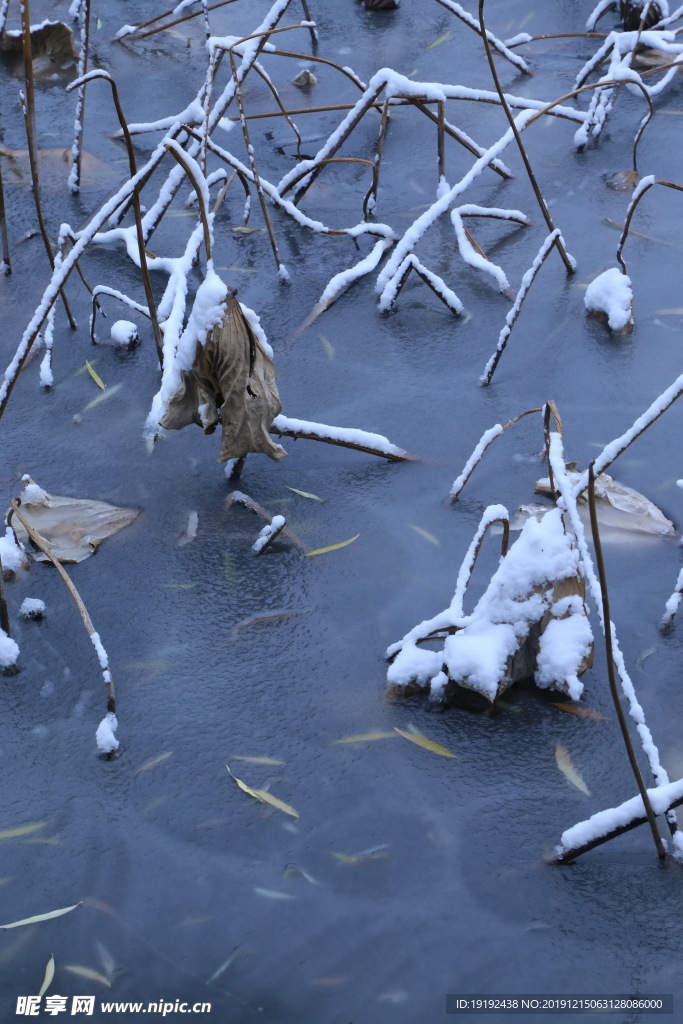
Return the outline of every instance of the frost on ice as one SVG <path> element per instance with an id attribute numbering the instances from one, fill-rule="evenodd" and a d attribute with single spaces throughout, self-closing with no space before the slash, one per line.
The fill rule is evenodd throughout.
<path id="1" fill-rule="evenodd" d="M 388 683 L 396 689 L 429 690 L 432 697 L 440 699 L 447 695 L 444 672 L 450 682 L 477 691 L 492 702 L 514 682 L 532 676 L 540 687 L 557 689 L 578 700 L 584 688 L 578 678 L 592 663 L 593 640 L 584 605 L 584 584 L 572 538 L 565 530 L 560 509 L 552 509 L 540 520 L 528 519 L 519 537 L 502 561 L 471 615 L 462 613 L 462 600 L 479 542 L 488 524 L 508 515 L 502 505 L 488 508 L 459 575 L 455 595 L 448 609 L 418 626 L 387 651 L 389 657 L 397 654 L 387 673 Z M 439 652 L 417 645 L 429 636 L 444 643 Z"/>
<path id="2" fill-rule="evenodd" d="M 626 326 L 633 323 L 632 310 L 633 296 L 630 278 L 616 268 L 611 268 L 601 274 L 590 283 L 586 291 L 585 298 L 586 309 L 590 312 L 604 314 L 607 318 L 610 329 L 615 332 L 623 330 Z"/>

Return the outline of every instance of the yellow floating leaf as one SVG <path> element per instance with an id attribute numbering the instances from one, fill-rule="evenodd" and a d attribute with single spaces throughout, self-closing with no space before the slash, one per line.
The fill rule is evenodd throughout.
<path id="1" fill-rule="evenodd" d="M 49 987 L 54 977 L 55 969 L 55 963 L 53 954 L 51 954 L 46 966 L 43 981 L 37 997 L 41 998 Z"/>
<path id="2" fill-rule="evenodd" d="M 342 744 L 364 742 L 388 738 L 394 738 L 395 734 L 394 732 L 373 731 L 368 733 L 351 735 L 343 737 L 333 742 L 333 744 Z"/>
<path id="3" fill-rule="evenodd" d="M 149 760 L 136 769 L 136 775 L 152 769 L 172 756 L 173 751 L 166 751 Z"/>
<path id="4" fill-rule="evenodd" d="M 564 703 L 551 702 L 554 706 L 563 711 L 587 718 L 599 720 L 608 720 L 607 717 L 591 708 L 580 705 L 576 705 Z"/>
<path id="5" fill-rule="evenodd" d="M 415 525 L 411 525 L 413 530 L 414 530 L 420 535 L 435 546 L 441 546 L 439 540 L 432 534 L 420 527 Z"/>
<path id="6" fill-rule="evenodd" d="M 565 776 L 569 782 L 586 795 L 590 796 L 591 794 L 583 779 L 573 764 L 569 754 L 565 747 L 561 745 L 556 745 L 555 756 L 557 765 L 560 770 Z"/>
<path id="7" fill-rule="evenodd" d="M 103 390 L 105 390 L 106 386 L 95 370 L 88 360 L 86 360 L 85 365 L 90 375 L 97 385 L 97 386 Z"/>
<path id="8" fill-rule="evenodd" d="M 328 338 L 323 335 L 319 335 L 319 339 L 325 350 L 327 355 L 330 360 L 334 358 L 335 352 L 334 348 Z"/>
<path id="9" fill-rule="evenodd" d="M 426 47 L 426 51 L 439 45 L 448 40 L 451 36 L 451 32 L 447 31 Z"/>
<path id="10" fill-rule="evenodd" d="M 111 982 L 103 975 L 99 972 L 86 966 L 78 965 L 65 965 L 64 970 L 89 980 L 97 982 L 108 988 L 111 988 Z"/>
<path id="11" fill-rule="evenodd" d="M 272 890 L 259 887 L 254 887 L 253 891 L 257 894 L 270 899 L 279 900 L 292 900 L 297 898 L 291 894 L 281 892 L 276 890 Z"/>
<path id="12" fill-rule="evenodd" d="M 286 764 L 286 762 L 281 760 L 265 756 L 259 756 L 233 755 L 235 759 L 251 763 L 278 766 Z"/>
<path id="13" fill-rule="evenodd" d="M 227 770 L 242 791 L 261 802 L 265 802 L 287 814 L 299 819 L 299 813 L 292 807 L 266 791 L 261 789 L 252 788 L 238 778 L 234 776 L 229 767 L 226 765 Z"/>
<path id="14" fill-rule="evenodd" d="M 0 929 L 8 929 L 28 925 L 58 917 L 70 912 L 80 906 L 83 901 L 81 899 L 77 904 L 50 912 L 33 916 L 29 918 L 23 919 L 4 925 L 0 925 Z"/>
<path id="15" fill-rule="evenodd" d="M 19 837 L 27 835 L 47 826 L 50 822 L 44 821 L 8 829 L 0 832 L 0 839 L 6 839 Z"/>
<path id="16" fill-rule="evenodd" d="M 236 226 L 231 229 L 235 233 L 247 235 L 253 233 L 265 231 L 265 228 L 254 228 L 246 226 Z"/>
<path id="17" fill-rule="evenodd" d="M 419 735 L 404 731 L 394 727 L 395 732 L 419 746 L 441 756 L 449 758 L 455 758 L 456 756 L 440 744 Z"/>
<path id="18" fill-rule="evenodd" d="M 296 488 L 285 485 L 289 490 L 303 497 L 320 502 L 323 502 L 327 499 L 323 499 L 316 495 L 312 493 L 303 491 Z"/>
<path id="19" fill-rule="evenodd" d="M 340 549 L 354 542 L 360 535 L 360 533 L 348 540 L 335 544 L 314 550 L 306 553 L 306 557 L 314 556 Z"/>

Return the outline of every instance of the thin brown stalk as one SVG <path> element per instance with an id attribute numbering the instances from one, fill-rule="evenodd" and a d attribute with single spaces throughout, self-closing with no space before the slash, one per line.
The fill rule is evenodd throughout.
<path id="1" fill-rule="evenodd" d="M 316 29 L 313 23 L 309 27 L 309 31 L 311 38 L 311 43 L 314 48 L 317 46 L 318 38 Z M 308 6 L 307 0 L 301 0 L 302 6 L 304 13 L 305 20 L 309 22 L 314 21 L 312 20 Z"/>
<path id="2" fill-rule="evenodd" d="M 262 555 L 270 546 L 273 542 L 285 528 L 285 522 L 277 529 L 273 531 L 263 545 L 259 549 L 256 553 L 257 557 L 258 556 Z"/>
<path id="3" fill-rule="evenodd" d="M 301 152 L 302 138 L 298 128 L 283 105 L 278 92 L 270 78 L 259 64 L 256 61 L 253 68 L 265 83 L 271 92 L 283 115 L 289 124 L 297 139 L 297 159 L 301 159 Z"/>
<path id="4" fill-rule="evenodd" d="M 269 52 L 274 56 L 283 56 L 303 61 L 309 61 L 324 64 L 334 68 L 350 80 L 361 92 L 365 92 L 365 87 L 363 83 L 355 74 L 351 69 L 343 67 L 338 63 L 328 58 L 324 58 L 317 55 L 307 54 L 303 54 L 295 52 L 276 49 Z"/>
<path id="5" fill-rule="evenodd" d="M 473 155 L 477 157 L 481 156 L 483 151 L 478 149 L 452 125 L 445 121 L 443 122 L 443 131 L 461 145 Z M 427 101 L 416 99 L 413 102 L 415 106 L 431 120 L 438 125 L 438 118 L 427 106 Z M 498 166 L 494 159 L 487 166 L 501 177 L 508 180 L 512 176 L 501 167 Z"/>
<path id="6" fill-rule="evenodd" d="M 543 34 L 531 37 L 530 39 L 514 43 L 506 44 L 511 50 L 534 41 L 540 41 L 548 39 L 573 38 L 589 38 L 593 37 L 602 38 L 607 38 L 607 34 L 596 32 L 576 32 L 572 33 L 559 33 Z"/>
<path id="7" fill-rule="evenodd" d="M 438 171 L 439 181 L 445 178 L 445 145 L 444 128 L 445 124 L 444 109 L 445 105 L 444 101 L 439 101 L 437 107 L 437 149 Z"/>
<path id="8" fill-rule="evenodd" d="M 6 598 L 2 562 L 0 557 L 0 626 L 7 636 L 11 638 L 11 631 L 9 613 Z"/>
<path id="9" fill-rule="evenodd" d="M 480 452 L 478 457 L 471 465 L 466 473 L 461 475 L 456 481 L 457 486 L 452 489 L 448 499 L 450 504 L 454 503 L 458 499 L 474 470 L 491 444 L 503 433 L 523 418 L 531 414 L 543 412 L 543 407 L 536 407 L 527 410 L 521 413 L 506 423 L 485 445 Z"/>
<path id="10" fill-rule="evenodd" d="M 19 93 L 25 122 L 33 193 L 38 223 L 48 259 L 52 270 L 54 270 L 54 256 L 42 212 L 39 181 L 35 110 L 35 96 L 32 55 L 29 0 L 22 0 L 21 5 L 23 57 L 24 65 L 25 94 Z M 77 327 L 71 311 L 65 292 L 62 288 L 60 293 L 68 320 L 72 330 Z"/>
<path id="11" fill-rule="evenodd" d="M 205 248 L 207 260 L 212 260 L 211 231 L 208 219 L 208 212 L 204 205 L 202 189 L 192 167 L 179 146 L 166 144 L 166 148 L 183 168 L 195 187 L 202 223 Z"/>
<path id="12" fill-rule="evenodd" d="M 95 333 L 96 319 L 96 314 L 99 309 L 101 316 L 106 318 L 106 314 L 103 309 L 99 301 L 99 295 L 106 295 L 117 300 L 130 308 L 134 309 L 151 320 L 150 311 L 140 304 L 103 285 L 98 285 L 92 292 L 92 311 L 90 321 L 90 336 L 92 344 L 98 344 Z"/>
<path id="13" fill-rule="evenodd" d="M 544 422 L 545 456 L 548 464 L 550 488 L 553 501 L 556 501 L 558 494 L 555 489 L 553 471 L 550 456 L 550 421 L 552 416 L 555 431 L 563 438 L 563 427 L 561 417 L 554 401 L 550 400 L 544 405 Z"/>
<path id="14" fill-rule="evenodd" d="M 651 802 L 631 741 L 622 705 L 619 696 L 614 668 L 614 659 L 612 645 L 612 623 L 610 613 L 608 589 L 600 539 L 595 500 L 595 489 L 594 462 L 590 462 L 589 471 L 588 498 L 591 528 L 601 593 L 608 677 L 611 695 L 629 760 L 642 800 L 659 859 L 665 859 L 666 851 L 660 836 Z"/>
<path id="15" fill-rule="evenodd" d="M 139 188 L 135 187 L 132 196 L 141 273 L 153 329 L 156 348 L 159 361 L 163 364 L 163 338 L 158 320 L 155 301 L 147 261 L 139 192 Z M 137 172 L 136 161 L 132 143 L 120 102 L 117 87 L 113 78 L 104 69 L 91 72 L 86 81 L 101 79 L 108 82 L 111 88 L 113 100 L 126 145 L 131 179 Z M 86 84 L 84 79 L 79 79 L 67 86 L 67 91 Z"/>
<path id="16" fill-rule="evenodd" d="M 3 185 L 1 160 L 0 163 L 0 236 L 2 247 L 2 262 L 4 275 L 8 275 L 12 273 L 10 251 L 7 227 Z"/>
<path id="17" fill-rule="evenodd" d="M 623 273 L 627 274 L 626 265 L 623 258 L 622 252 L 629 233 L 630 224 L 634 213 L 642 198 L 653 185 L 658 185 L 683 192 L 683 186 L 666 180 L 658 179 L 645 185 L 639 192 L 636 198 L 630 204 L 622 233 L 617 248 L 616 257 L 621 267 Z"/>
<path id="18" fill-rule="evenodd" d="M 498 76 L 484 21 L 484 6 L 485 0 L 479 0 L 479 22 L 489 65 L 496 90 L 521 154 L 527 173 L 541 211 L 550 232 L 555 231 L 555 226 L 536 180 L 531 164 L 522 141 L 520 133 L 513 117 Z M 566 252 L 560 236 L 558 236 L 554 245 L 561 257 L 566 269 L 567 273 L 573 273 L 575 268 L 574 262 Z"/>
<path id="19" fill-rule="evenodd" d="M 376 154 L 374 162 L 374 170 L 373 183 L 370 190 L 367 194 L 364 201 L 364 213 L 367 219 L 366 209 L 372 199 L 372 211 L 374 211 L 376 205 L 379 185 L 379 177 L 382 161 L 387 130 L 389 119 L 388 114 L 389 102 L 387 99 L 383 106 L 382 115 L 377 144 Z"/>
<path id="20" fill-rule="evenodd" d="M 226 499 L 224 506 L 224 511 L 228 512 L 234 503 L 242 504 L 256 513 L 263 518 L 266 522 L 271 523 L 273 518 L 272 514 L 248 495 L 243 492 L 237 490 L 230 493 Z M 298 547 L 305 553 L 309 550 L 300 538 L 285 526 L 283 530 L 284 534 Z"/>
<path id="21" fill-rule="evenodd" d="M 162 25 L 145 32 L 138 31 L 143 28 L 147 28 L 162 19 L 173 14 L 173 10 L 168 11 L 153 18 L 137 26 L 134 35 L 138 38 L 144 38 L 169 29 L 179 24 L 193 19 L 203 13 L 203 7 L 200 6 L 197 10 L 176 19 L 164 25 Z M 236 0 L 219 0 L 221 1 L 210 5 L 205 9 L 209 12 L 232 3 L 236 2 Z M 123 39 L 127 38 L 127 35 L 120 38 Z"/>
<path id="22" fill-rule="evenodd" d="M 494 35 L 487 31 L 483 18 L 483 13 L 480 7 L 479 16 L 479 29 L 477 27 L 447 4 L 438 0 L 436 1 L 448 10 L 461 21 L 474 31 L 481 36 L 488 49 L 491 45 L 517 69 L 525 74 L 530 75 L 530 70 L 514 60 L 501 49 L 500 43 Z"/>
<path id="23" fill-rule="evenodd" d="M 84 602 L 60 561 L 54 555 L 50 545 L 34 528 L 19 510 L 21 503 L 21 499 L 16 497 L 11 500 L 12 510 L 8 517 L 9 521 L 14 514 L 23 525 L 31 540 L 49 559 L 58 571 L 62 578 L 77 607 L 87 633 L 91 640 L 96 632 Z M 105 678 L 106 706 L 107 712 L 116 713 L 116 701 L 115 690 L 109 666 L 101 666 Z"/>
<path id="24" fill-rule="evenodd" d="M 264 220 L 278 271 L 280 282 L 288 281 L 287 271 L 279 251 L 265 197 L 258 172 L 253 149 L 250 140 L 248 128 L 244 113 L 244 107 L 240 83 L 237 74 L 237 69 L 234 54 L 230 49 L 230 59 L 240 115 L 241 124 L 249 161 Z"/>

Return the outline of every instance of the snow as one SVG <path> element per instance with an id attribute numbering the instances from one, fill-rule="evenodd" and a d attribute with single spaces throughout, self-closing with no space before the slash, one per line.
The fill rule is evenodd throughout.
<path id="1" fill-rule="evenodd" d="M 115 714 L 109 711 L 99 724 L 96 733 L 96 741 L 98 750 L 102 753 L 110 753 L 119 748 L 119 740 L 116 738 L 115 733 L 118 727 L 118 722 Z"/>
<path id="2" fill-rule="evenodd" d="M 111 339 L 118 345 L 122 347 L 129 348 L 138 338 L 138 330 L 136 324 L 130 321 L 124 320 L 118 320 L 112 324 L 110 332 Z"/>
<path id="3" fill-rule="evenodd" d="M 387 438 L 382 435 L 355 428 L 347 428 L 332 426 L 326 424 L 287 417 L 281 414 L 274 419 L 272 426 L 276 431 L 285 434 L 290 432 L 310 434 L 324 440 L 339 441 L 373 449 L 388 455 L 405 455 L 405 451 L 392 444 Z"/>
<path id="4" fill-rule="evenodd" d="M 674 591 L 667 601 L 665 607 L 665 614 L 662 620 L 662 625 L 669 625 L 673 619 L 679 607 L 683 593 L 683 567 L 679 573 Z"/>
<path id="5" fill-rule="evenodd" d="M 590 312 L 599 312 L 607 314 L 609 327 L 614 331 L 620 331 L 628 324 L 632 322 L 632 304 L 633 298 L 630 278 L 616 268 L 611 268 L 602 273 L 589 284 L 585 294 L 585 307 Z"/>
<path id="6" fill-rule="evenodd" d="M 497 283 L 500 291 L 504 291 L 510 287 L 507 277 L 502 269 L 494 263 L 482 256 L 473 246 L 466 234 L 460 211 L 453 209 L 450 214 L 456 237 L 460 254 L 466 263 L 491 275 Z"/>
<path id="7" fill-rule="evenodd" d="M 259 533 L 255 542 L 251 547 L 254 552 L 259 553 L 271 539 L 275 535 L 285 526 L 286 522 L 285 517 L 281 515 L 276 515 Z"/>
<path id="8" fill-rule="evenodd" d="M 108 657 L 105 649 L 97 632 L 93 632 L 90 636 L 91 642 L 92 642 L 98 657 L 99 663 L 102 670 L 108 670 Z"/>
<path id="9" fill-rule="evenodd" d="M 8 668 L 15 665 L 20 652 L 18 645 L 12 638 L 7 635 L 4 630 L 0 629 L 0 668 Z"/>
<path id="10" fill-rule="evenodd" d="M 20 614 L 26 618 L 33 619 L 38 619 L 43 617 L 46 607 L 45 602 L 40 599 L 26 597 L 23 601 L 20 608 Z"/>
<path id="11" fill-rule="evenodd" d="M 423 685 L 441 672 L 443 661 L 443 653 L 412 645 L 406 645 L 406 647 L 390 666 L 387 672 L 387 679 L 390 684 L 400 687 L 404 687 L 413 682 Z"/>
<path id="12" fill-rule="evenodd" d="M 503 431 L 503 427 L 500 423 L 495 425 L 484 433 L 468 460 L 460 475 L 456 479 L 453 484 L 449 493 L 450 497 L 455 498 L 459 494 L 474 468 L 481 458 L 485 450 Z"/>
<path id="13" fill-rule="evenodd" d="M 22 567 L 24 555 L 24 550 L 23 545 L 19 544 L 16 539 L 12 528 L 8 526 L 4 536 L 0 536 L 0 560 L 2 564 L 2 569 L 9 571 L 16 572 Z"/>
<path id="14" fill-rule="evenodd" d="M 547 625 L 541 636 L 536 670 L 534 678 L 537 685 L 542 688 L 554 688 L 559 680 L 566 685 L 568 695 L 574 700 L 579 700 L 583 690 L 583 685 L 578 678 L 577 671 L 584 659 L 591 653 L 593 637 L 591 629 L 583 609 L 583 603 L 577 595 L 571 599 L 570 614 L 565 618 L 553 618 Z M 557 615 L 557 605 L 552 611 Z"/>
<path id="15" fill-rule="evenodd" d="M 134 34 L 137 30 L 137 25 L 130 25 L 126 24 L 121 27 L 115 34 L 114 39 L 118 40 L 128 35 Z"/>

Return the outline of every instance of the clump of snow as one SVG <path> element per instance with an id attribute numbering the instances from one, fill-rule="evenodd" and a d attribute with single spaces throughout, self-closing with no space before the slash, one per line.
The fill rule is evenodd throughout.
<path id="1" fill-rule="evenodd" d="M 50 497 L 46 491 L 34 482 L 27 473 L 21 478 L 24 485 L 23 499 L 26 504 L 45 505 L 49 503 Z"/>
<path id="2" fill-rule="evenodd" d="M 107 754 L 112 752 L 118 749 L 120 744 L 115 735 L 118 725 L 116 715 L 109 711 L 99 724 L 96 733 L 96 741 L 98 750 L 102 753 Z"/>
<path id="3" fill-rule="evenodd" d="M 15 572 L 21 568 L 24 558 L 24 547 L 17 541 L 13 530 L 8 525 L 4 536 L 0 536 L 0 558 L 3 570 Z"/>
<path id="4" fill-rule="evenodd" d="M 31 619 L 39 619 L 43 617 L 46 608 L 45 603 L 41 599 L 29 598 L 24 599 L 20 608 L 20 614 L 26 618 Z"/>
<path id="5" fill-rule="evenodd" d="M 260 553 L 269 541 L 278 533 L 283 529 L 286 523 L 285 517 L 281 515 L 276 515 L 260 532 L 255 542 L 252 546 L 252 550 L 257 553 Z"/>
<path id="6" fill-rule="evenodd" d="M 566 603 L 570 604 L 568 617 L 552 618 L 541 635 L 535 677 L 536 684 L 542 688 L 555 688 L 558 682 L 562 682 L 569 696 L 574 700 L 578 700 L 583 690 L 583 684 L 578 680 L 577 669 L 592 650 L 593 636 L 580 598 L 576 596 L 557 603 L 552 610 L 557 615 L 558 605 Z"/>
<path id="7" fill-rule="evenodd" d="M 113 342 L 119 346 L 130 349 L 136 345 L 139 340 L 138 330 L 136 324 L 130 321 L 124 320 L 118 320 L 111 325 L 110 335 Z"/>
<path id="8" fill-rule="evenodd" d="M 611 268 L 601 274 L 590 283 L 585 293 L 585 306 L 588 311 L 607 314 L 609 328 L 614 331 L 619 331 L 632 322 L 632 306 L 633 296 L 630 278 L 616 268 Z"/>
<path id="9" fill-rule="evenodd" d="M 15 665 L 20 652 L 17 644 L 12 638 L 7 635 L 4 630 L 0 629 L 0 668 L 9 668 Z"/>

